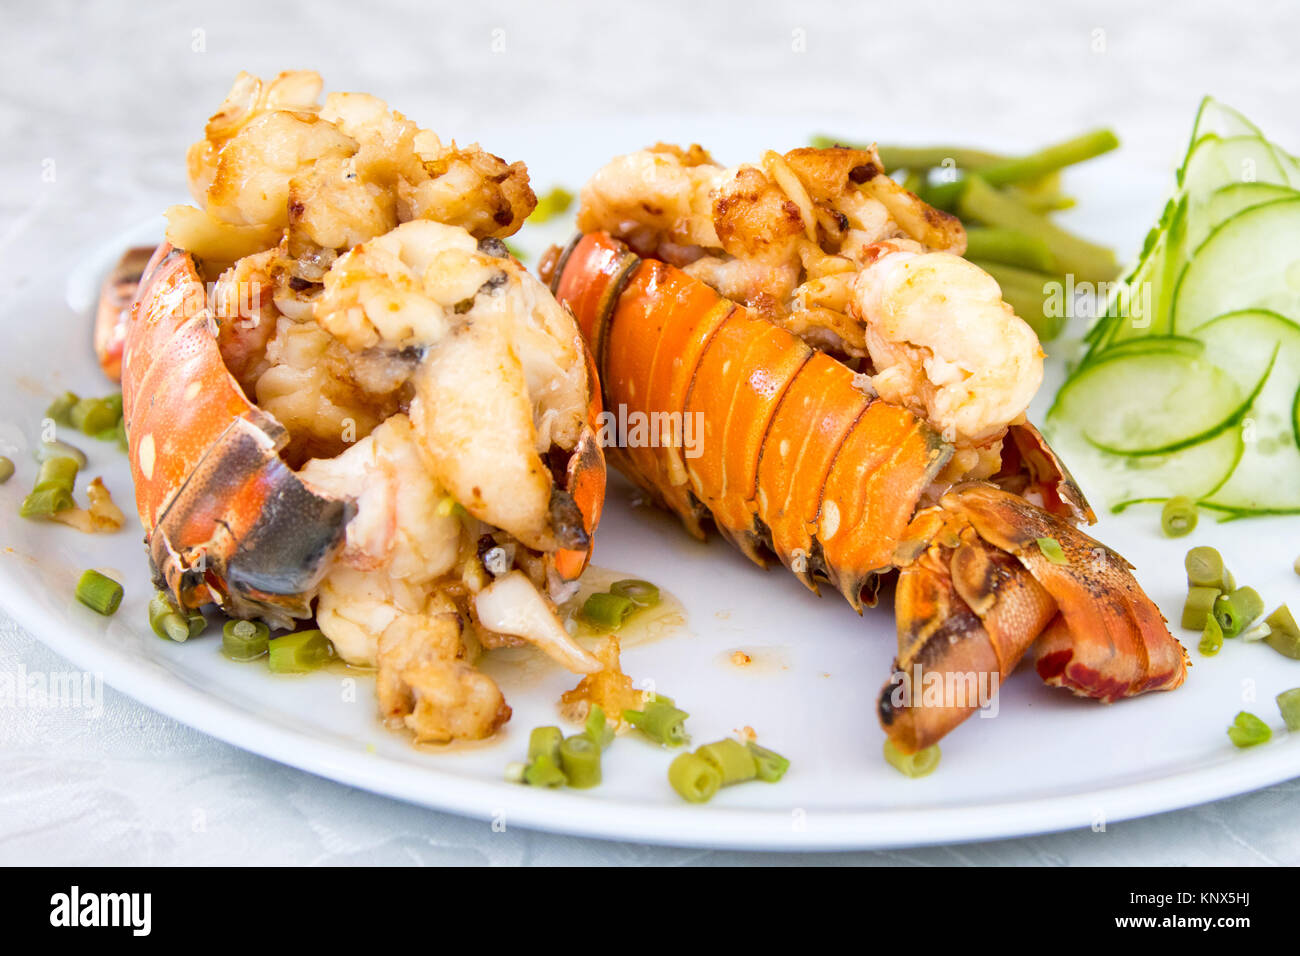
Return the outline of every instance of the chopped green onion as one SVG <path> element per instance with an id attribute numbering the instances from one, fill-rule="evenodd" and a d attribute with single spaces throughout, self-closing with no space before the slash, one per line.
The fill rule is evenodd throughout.
<path id="1" fill-rule="evenodd" d="M 1289 731 L 1300 731 L 1300 688 L 1295 688 L 1283 692 L 1277 695 L 1276 701 L 1284 721 Z"/>
<path id="2" fill-rule="evenodd" d="M 70 492 L 63 488 L 57 487 L 32 492 L 26 496 L 20 508 L 20 516 L 28 518 L 49 517 L 62 511 L 73 508 L 75 503 Z"/>
<path id="3" fill-rule="evenodd" d="M 563 732 L 559 727 L 553 726 L 536 727 L 530 733 L 528 753 L 528 761 L 533 763 L 539 756 L 548 755 L 558 762 L 560 754 L 560 747 L 563 741 Z"/>
<path id="4" fill-rule="evenodd" d="M 673 747 L 685 744 L 689 739 L 684 728 L 684 721 L 690 714 L 658 699 L 646 703 L 641 711 L 628 710 L 623 712 L 623 718 L 634 727 L 656 742 L 664 746 Z"/>
<path id="5" fill-rule="evenodd" d="M 1174 496 L 1167 500 L 1163 507 L 1161 517 L 1162 529 L 1167 537 L 1181 537 L 1191 533 L 1195 529 L 1198 519 L 1198 513 L 1195 501 L 1186 496 Z"/>
<path id="6" fill-rule="evenodd" d="M 304 673 L 318 668 L 328 662 L 334 655 L 333 646 L 319 629 L 310 629 L 271 639 L 268 644 L 269 653 L 268 664 L 271 671 L 277 673 Z"/>
<path id="7" fill-rule="evenodd" d="M 12 460 L 5 456 L 0 456 L 0 484 L 3 484 L 11 478 L 15 471 L 15 466 Z"/>
<path id="8" fill-rule="evenodd" d="M 524 772 L 524 782 L 530 786 L 553 787 L 563 786 L 566 782 L 565 776 L 559 765 L 558 758 L 549 753 L 542 753 L 530 762 Z"/>
<path id="9" fill-rule="evenodd" d="M 1201 654 L 1205 656 L 1214 656 L 1221 650 L 1224 640 L 1223 631 L 1214 615 L 1207 615 L 1198 647 Z"/>
<path id="10" fill-rule="evenodd" d="M 689 802 L 698 803 L 706 802 L 714 796 L 722 783 L 721 774 L 714 766 L 696 754 L 684 753 L 677 756 L 669 766 L 668 777 L 671 786 L 681 797 Z"/>
<path id="11" fill-rule="evenodd" d="M 747 746 L 756 763 L 758 779 L 765 782 L 779 782 L 790 767 L 790 760 L 775 752 L 761 746 L 751 741 Z"/>
<path id="12" fill-rule="evenodd" d="M 608 725 L 606 715 L 601 705 L 592 704 L 585 722 L 584 732 L 591 741 L 598 745 L 602 750 L 608 747 L 615 737 L 614 731 Z"/>
<path id="13" fill-rule="evenodd" d="M 1186 629 L 1193 630 L 1204 629 L 1207 619 L 1212 616 L 1215 602 L 1220 595 L 1220 591 L 1214 587 L 1193 586 L 1188 588 L 1188 593 L 1182 613 L 1181 626 Z M 1220 637 L 1224 636 L 1221 630 Z"/>
<path id="14" fill-rule="evenodd" d="M 69 414 L 70 423 L 85 434 L 94 435 L 114 427 L 120 415 L 120 409 L 115 410 L 111 404 L 103 399 L 87 398 L 79 401 L 74 405 Z"/>
<path id="15" fill-rule="evenodd" d="M 57 439 L 52 441 L 44 441 L 37 444 L 34 449 L 34 458 L 40 464 L 52 457 L 70 457 L 77 461 L 79 467 L 85 467 L 87 462 L 86 455 L 81 450 L 66 442 Z"/>
<path id="16" fill-rule="evenodd" d="M 1061 565 L 1069 564 L 1069 560 L 1066 556 L 1060 544 L 1054 537 L 1043 537 L 1035 540 L 1040 551 L 1047 560 L 1054 564 Z"/>
<path id="17" fill-rule="evenodd" d="M 110 616 L 119 608 L 124 592 L 120 583 L 92 569 L 83 572 L 76 587 L 76 599 L 101 615 Z"/>
<path id="18" fill-rule="evenodd" d="M 710 764 L 720 773 L 722 787 L 751 780 L 757 776 L 758 771 L 757 762 L 749 749 L 736 740 L 729 738 L 701 746 L 695 751 L 696 755 Z"/>
<path id="19" fill-rule="evenodd" d="M 54 399 L 46 410 L 45 416 L 59 424 L 68 425 L 72 424 L 70 414 L 72 410 L 80 400 L 79 396 L 70 391 L 65 391 Z"/>
<path id="20" fill-rule="evenodd" d="M 1287 605 L 1283 604 L 1270 614 L 1264 621 L 1270 632 L 1263 638 L 1270 647 L 1287 657 L 1300 660 L 1300 631 Z"/>
<path id="21" fill-rule="evenodd" d="M 169 597 L 163 591 L 158 591 L 150 601 L 148 611 L 150 628 L 161 638 L 180 643 L 185 642 L 192 636 L 190 622 L 186 615 L 181 614 L 172 603 Z"/>
<path id="22" fill-rule="evenodd" d="M 531 223 L 542 223 L 566 212 L 572 204 L 574 197 L 572 193 L 562 187 L 557 186 L 541 197 L 533 211 L 526 219 Z"/>
<path id="23" fill-rule="evenodd" d="M 911 754 L 904 754 L 896 746 L 892 740 L 887 738 L 883 748 L 885 760 L 897 770 L 907 776 L 916 778 L 926 776 L 936 768 L 940 760 L 940 748 L 936 744 Z"/>
<path id="24" fill-rule="evenodd" d="M 660 589 L 655 585 L 647 581 L 634 579 L 625 579 L 617 581 L 610 585 L 609 590 L 611 594 L 626 598 L 638 606 L 646 608 L 656 606 L 660 600 Z"/>
<path id="25" fill-rule="evenodd" d="M 207 621 L 204 615 L 196 609 L 187 609 L 184 615 L 186 620 L 190 638 L 195 637 L 203 633 L 207 626 Z"/>
<path id="26" fill-rule="evenodd" d="M 522 784 L 525 780 L 527 764 L 521 761 L 516 761 L 507 764 L 505 769 L 504 778 L 506 782 Z"/>
<path id="27" fill-rule="evenodd" d="M 1221 592 L 1232 590 L 1230 576 L 1218 551 L 1211 546 L 1200 546 L 1190 549 L 1185 557 L 1185 565 L 1189 586 L 1212 587 Z"/>
<path id="28" fill-rule="evenodd" d="M 582 615 L 590 622 L 600 627 L 611 630 L 617 630 L 636 609 L 637 605 L 629 598 L 607 592 L 596 592 L 588 597 L 582 608 Z"/>
<path id="29" fill-rule="evenodd" d="M 1264 612 L 1264 601 L 1252 587 L 1241 587 L 1227 594 L 1220 595 L 1214 603 L 1214 615 L 1223 631 L 1224 638 L 1234 638 L 1241 634 L 1247 626 Z"/>
<path id="30" fill-rule="evenodd" d="M 1242 711 L 1237 714 L 1233 724 L 1227 730 L 1228 735 L 1235 746 L 1242 748 L 1253 746 L 1267 742 L 1271 737 L 1271 729 L 1258 717 L 1248 712 Z"/>
<path id="31" fill-rule="evenodd" d="M 222 630 L 222 653 L 231 660 L 239 662 L 247 662 L 259 658 L 268 653 L 270 631 L 268 626 L 260 621 L 242 620 L 231 620 L 224 624 Z"/>
<path id="32" fill-rule="evenodd" d="M 601 747 L 585 735 L 574 735 L 565 739 L 560 746 L 561 767 L 570 787 L 581 789 L 594 787 L 601 782 Z"/>
<path id="33" fill-rule="evenodd" d="M 53 488 L 61 488 L 71 493 L 74 487 L 79 468 L 77 461 L 71 457 L 57 456 L 46 459 L 40 466 L 34 491 L 42 491 Z"/>
<path id="34" fill-rule="evenodd" d="M 104 397 L 102 400 L 114 412 L 116 416 L 120 418 L 123 413 L 123 398 L 120 391 Z"/>

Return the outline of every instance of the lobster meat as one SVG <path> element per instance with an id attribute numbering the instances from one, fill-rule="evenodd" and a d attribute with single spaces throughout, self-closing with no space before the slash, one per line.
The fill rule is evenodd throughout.
<path id="1" fill-rule="evenodd" d="M 1041 377 L 1041 355 L 987 276 L 955 255 L 965 247 L 961 229 L 885 178 L 873 150 L 800 150 L 734 171 L 715 166 L 704 151 L 662 146 L 614 161 L 585 187 L 578 225 L 586 233 L 547 256 L 541 274 L 575 316 L 595 358 L 607 406 L 649 418 L 697 415 L 698 458 L 671 444 L 608 449 L 609 460 L 700 538 L 706 521 L 760 566 L 773 555 L 812 590 L 831 585 L 856 609 L 875 603 L 880 577 L 897 569 L 895 603 L 899 648 L 894 675 L 878 697 L 879 722 L 900 751 L 912 752 L 935 743 L 982 704 L 973 699 L 923 703 L 917 674 L 1008 676 L 1032 647 L 1040 676 L 1049 684 L 1104 701 L 1180 685 L 1185 677 L 1186 654 L 1121 557 L 1074 527 L 1095 518 L 1069 474 L 1022 413 Z M 945 347 L 964 337 L 1008 352 L 1020 347 L 990 404 L 975 402 L 994 359 L 954 381 Z M 880 210 L 873 214 L 858 186 L 871 183 Z M 980 308 L 992 324 L 991 337 L 969 315 Z"/>
<path id="2" fill-rule="evenodd" d="M 524 171 L 476 148 L 449 147 L 370 96 L 334 93 L 318 107 L 319 76 L 291 72 L 268 84 L 243 74 L 190 156 L 191 184 L 201 205 L 170 210 L 168 237 L 144 267 L 130 309 L 117 307 L 138 266 L 138 255 L 113 274 L 94 336 L 105 373 L 119 373 L 136 499 L 155 581 L 182 610 L 214 604 L 232 618 L 259 618 L 282 629 L 311 616 L 347 662 L 377 667 L 380 713 L 421 740 L 438 742 L 489 736 L 511 713 L 495 682 L 472 667 L 476 647 L 531 642 L 577 673 L 595 672 L 601 664 L 569 635 L 555 614 L 587 564 L 605 490 L 604 458 L 595 430 L 601 406 L 591 361 L 572 319 L 502 245 L 536 204 Z"/>

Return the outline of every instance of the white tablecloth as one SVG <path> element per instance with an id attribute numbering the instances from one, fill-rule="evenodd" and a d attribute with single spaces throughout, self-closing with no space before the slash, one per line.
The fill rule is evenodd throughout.
<path id="1" fill-rule="evenodd" d="M 0 298 L 24 279 L 4 267 L 4 249 L 19 244 L 61 254 L 69 235 L 123 227 L 158 211 L 159 197 L 183 190 L 181 152 L 239 68 L 267 75 L 292 66 L 319 68 L 333 89 L 369 89 L 399 104 L 437 102 L 437 113 L 409 112 L 442 131 L 492 115 L 494 123 L 580 117 L 593 123 L 631 111 L 745 114 L 839 111 L 881 124 L 970 129 L 971 117 L 988 118 L 988 138 L 1035 142 L 1103 123 L 1118 128 L 1132 153 L 1173 159 L 1202 92 L 1213 91 L 1295 145 L 1300 79 L 1293 48 L 1300 35 L 1300 10 L 1288 3 L 1224 5 L 1210 0 L 1146 6 L 1115 0 L 1076 5 L 993 2 L 907 4 L 663 2 L 630 6 L 604 3 L 352 3 L 225 0 L 218 4 L 47 3 L 4 8 L 0 91 Z M 250 755 L 188 729 L 109 689 L 102 719 L 41 709 L 0 708 L 0 863 L 337 863 L 588 864 L 790 862 L 1071 864 L 1299 863 L 1300 832 L 1294 821 L 1300 781 L 1202 807 L 1089 831 L 972 845 L 833 855 L 742 854 L 615 844 L 513 829 L 497 834 L 486 824 L 421 809 L 349 788 Z M 52 672 L 69 668 L 0 610 L 0 669 Z M 50 161 L 58 167 L 57 189 L 38 187 Z M 6 316 L 5 336 L 22 334 L 15 316 Z"/>

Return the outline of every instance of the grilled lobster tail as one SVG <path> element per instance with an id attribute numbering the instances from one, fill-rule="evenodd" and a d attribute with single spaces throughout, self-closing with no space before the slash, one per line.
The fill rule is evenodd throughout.
<path id="1" fill-rule="evenodd" d="M 954 448 L 921 418 L 872 394 L 850 368 L 665 262 L 640 258 L 605 233 L 581 236 L 549 263 L 551 289 L 571 308 L 596 360 L 607 406 L 670 424 L 697 415 L 703 429 L 697 458 L 688 457 L 680 441 L 609 450 L 614 464 L 700 537 L 705 519 L 760 566 L 772 554 L 813 590 L 830 583 L 855 609 L 874 604 L 878 577 L 899 568 L 897 675 L 880 695 L 880 722 L 901 750 L 914 751 L 938 740 L 980 706 L 976 699 L 924 707 L 911 691 L 916 666 L 946 674 L 1009 675 L 1029 648 L 1039 640 L 1038 670 L 1047 682 L 1102 701 L 1181 684 L 1187 658 L 1122 558 L 1072 527 L 1093 516 L 1070 478 L 1032 425 L 1012 426 L 997 481 L 959 484 L 928 508 L 922 504 Z M 1069 563 L 1054 564 L 1038 545 L 1043 537 L 1058 541 Z M 1033 492 L 1052 514 L 1022 497 Z"/>

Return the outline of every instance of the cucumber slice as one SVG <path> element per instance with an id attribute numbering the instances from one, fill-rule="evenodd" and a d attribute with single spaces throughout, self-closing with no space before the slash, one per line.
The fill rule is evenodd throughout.
<path id="1" fill-rule="evenodd" d="M 1073 425 L 1088 442 L 1103 450 L 1122 455 L 1164 455 L 1209 439 L 1234 425 L 1244 411 L 1243 399 L 1246 394 L 1233 378 L 1204 358 L 1187 354 L 1184 348 L 1167 346 L 1164 339 L 1152 338 L 1144 351 L 1135 343 L 1113 357 L 1103 357 L 1071 379 L 1058 395 L 1048 417 Z"/>
<path id="2" fill-rule="evenodd" d="M 1202 100 L 1195 119 L 1187 153 L 1189 156 L 1197 143 L 1208 136 L 1215 136 L 1222 138 L 1241 136 L 1251 136 L 1262 137 L 1262 131 L 1242 113 L 1207 94 Z"/>
<path id="3" fill-rule="evenodd" d="M 1218 226 L 1196 251 L 1195 256 L 1183 272 L 1174 295 L 1174 330 L 1180 333 L 1196 328 L 1217 315 L 1248 309 L 1263 309 L 1289 315 L 1300 315 L 1300 242 L 1300 198 L 1276 200 L 1249 208 Z"/>
<path id="4" fill-rule="evenodd" d="M 1206 351 L 1241 386 L 1266 363 L 1271 361 L 1271 372 L 1250 406 L 1241 426 L 1244 448 L 1239 464 L 1225 484 L 1209 497 L 1207 503 L 1239 513 L 1276 512 L 1300 508 L 1300 447 L 1297 443 L 1296 409 L 1300 385 L 1300 326 L 1281 315 L 1263 311 L 1246 311 L 1220 316 L 1195 331 L 1194 337 L 1205 343 Z"/>
<path id="5" fill-rule="evenodd" d="M 1259 135 L 1234 136 L 1226 138 L 1210 135 L 1198 142 L 1193 148 L 1182 171 L 1181 183 L 1185 191 L 1194 196 L 1207 196 L 1219 188 L 1236 183 L 1252 183 L 1261 182 L 1289 186 L 1289 179 L 1270 143 Z"/>
<path id="6" fill-rule="evenodd" d="M 1220 225 L 1246 209 L 1279 199 L 1300 198 L 1300 193 L 1288 186 L 1259 182 L 1236 183 L 1221 187 L 1194 205 L 1187 232 L 1186 249 L 1196 249 Z"/>

